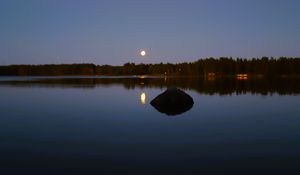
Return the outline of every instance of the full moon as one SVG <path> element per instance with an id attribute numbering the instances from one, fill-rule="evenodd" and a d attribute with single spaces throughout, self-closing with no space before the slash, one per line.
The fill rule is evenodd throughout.
<path id="1" fill-rule="evenodd" d="M 141 56 L 145 56 L 146 55 L 146 51 L 144 50 L 143 49 L 140 53 Z"/>

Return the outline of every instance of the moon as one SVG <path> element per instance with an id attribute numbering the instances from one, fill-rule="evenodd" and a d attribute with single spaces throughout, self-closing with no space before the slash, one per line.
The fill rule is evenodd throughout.
<path id="1" fill-rule="evenodd" d="M 143 58 L 146 54 L 146 51 L 144 50 L 143 49 L 140 53 L 140 54 Z"/>

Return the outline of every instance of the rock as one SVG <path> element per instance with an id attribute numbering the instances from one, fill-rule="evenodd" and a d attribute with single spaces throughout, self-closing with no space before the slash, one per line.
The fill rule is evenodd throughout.
<path id="1" fill-rule="evenodd" d="M 174 88 L 169 88 L 164 92 L 161 94 L 160 94 L 151 101 L 151 105 L 159 111 L 159 112 L 164 113 L 168 115 L 177 115 L 185 112 L 191 109 L 194 103 L 193 98 L 183 91 L 177 88 L 172 87 Z"/>

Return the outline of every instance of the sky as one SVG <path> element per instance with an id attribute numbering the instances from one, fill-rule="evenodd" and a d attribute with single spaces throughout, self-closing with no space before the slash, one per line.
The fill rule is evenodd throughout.
<path id="1" fill-rule="evenodd" d="M 150 63 L 169 62 L 174 63 L 195 61 L 201 58 L 212 57 L 238 57 L 247 58 L 267 56 L 278 57 L 282 56 L 295 57 L 300 57 L 300 0 L 294 0 L 25 0 L 0 0 L 0 65 L 15 64 L 37 64 L 86 63 L 120 65 L 128 62 L 143 63 Z M 147 54 L 144 58 L 138 55 L 141 50 L 146 50 Z"/>

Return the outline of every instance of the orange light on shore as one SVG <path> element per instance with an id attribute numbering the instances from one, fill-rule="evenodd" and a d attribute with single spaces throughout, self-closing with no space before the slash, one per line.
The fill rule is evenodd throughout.
<path id="1" fill-rule="evenodd" d="M 248 74 L 236 74 L 236 78 L 239 80 L 247 80 L 248 78 Z"/>

